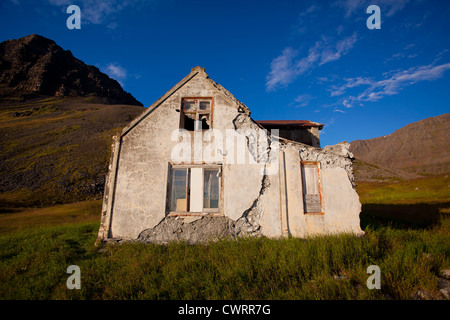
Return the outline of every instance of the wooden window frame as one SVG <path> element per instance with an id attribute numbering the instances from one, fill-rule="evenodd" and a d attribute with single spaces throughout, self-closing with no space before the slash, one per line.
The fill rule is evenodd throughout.
<path id="1" fill-rule="evenodd" d="M 213 124 L 214 104 L 214 97 L 183 97 L 181 100 L 180 125 L 180 129 L 185 129 L 184 126 L 184 115 L 187 114 L 195 114 L 195 118 L 197 119 L 199 114 L 209 114 L 210 120 L 209 130 L 213 128 Z M 190 100 L 194 100 L 199 108 L 195 111 L 185 111 L 184 108 L 185 102 Z M 204 102 L 205 101 L 210 102 L 210 110 L 206 112 L 204 110 L 203 112 L 199 110 L 200 102 Z M 206 131 L 209 129 L 206 129 L 202 128 L 202 131 Z M 193 131 L 188 130 L 191 132 Z M 194 130 L 195 132 L 195 127 Z"/>
<path id="2" fill-rule="evenodd" d="M 305 215 L 324 215 L 323 202 L 322 187 L 320 169 L 320 162 L 314 161 L 301 161 L 300 164 L 300 171 L 302 179 L 302 195 L 304 208 L 303 209 Z M 312 166 L 312 165 L 316 166 L 317 170 L 318 187 L 320 202 L 320 208 L 321 208 L 320 212 L 306 212 L 305 192 L 304 187 L 304 181 L 305 177 L 303 173 L 302 167 L 306 165 L 307 166 Z"/>
<path id="3" fill-rule="evenodd" d="M 174 217 L 179 216 L 224 216 L 223 211 L 223 169 L 222 165 L 210 164 L 212 165 L 198 164 L 175 164 L 169 163 L 169 172 L 167 181 L 166 212 L 166 216 Z M 217 209 L 213 208 L 203 208 L 201 212 L 177 211 L 171 211 L 172 191 L 172 181 L 173 173 L 174 169 L 189 169 L 192 168 L 202 168 L 202 179 L 204 180 L 205 169 L 215 170 L 219 170 L 220 175 L 219 180 L 219 203 Z M 189 180 L 190 170 L 187 170 L 186 188 L 188 188 Z M 190 197 L 187 197 L 187 209 L 191 208 L 190 207 Z M 185 190 L 187 195 L 189 190 Z M 201 191 L 203 195 L 203 187 Z M 192 185 L 189 186 L 192 188 Z M 203 207 L 203 201 L 202 204 Z"/>

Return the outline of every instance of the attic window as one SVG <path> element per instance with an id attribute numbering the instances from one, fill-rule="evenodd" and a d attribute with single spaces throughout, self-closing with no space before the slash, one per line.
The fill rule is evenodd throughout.
<path id="1" fill-rule="evenodd" d="M 183 98 L 182 103 L 182 109 L 180 123 L 180 127 L 189 131 L 203 130 L 207 130 L 212 127 L 211 118 L 213 99 L 211 98 Z"/>
<path id="2" fill-rule="evenodd" d="M 304 210 L 304 214 L 323 214 L 323 209 L 321 187 L 320 179 L 319 162 L 303 161 L 305 162 L 301 162 L 301 167 L 303 188 Z"/>

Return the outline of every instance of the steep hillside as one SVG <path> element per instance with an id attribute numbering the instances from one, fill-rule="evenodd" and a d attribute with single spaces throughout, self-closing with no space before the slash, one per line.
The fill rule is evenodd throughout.
<path id="1" fill-rule="evenodd" d="M 357 179 L 370 175 L 370 169 L 377 171 L 377 175 L 386 176 L 396 176 L 406 178 L 414 178 L 420 175 L 427 175 L 442 174 L 450 172 L 450 115 L 449 113 L 438 116 L 429 118 L 413 123 L 407 125 L 389 135 L 372 139 L 364 140 L 357 140 L 350 143 L 350 150 L 360 162 L 360 175 L 356 174 Z"/>
<path id="2" fill-rule="evenodd" d="M 110 148 L 114 134 L 145 110 L 133 96 L 123 90 L 119 83 L 92 66 L 87 65 L 73 56 L 70 51 L 65 51 L 53 41 L 36 34 L 15 40 L 0 42 L 0 211 L 7 211 L 16 206 L 47 205 L 55 203 L 65 203 L 99 197 L 102 193 L 110 155 Z"/>
<path id="3" fill-rule="evenodd" d="M 94 104 L 87 98 L 58 98 L 52 97 L 32 100 L 12 106 L 0 106 L 0 207 L 39 205 L 46 205 L 54 203 L 63 203 L 87 199 L 101 195 L 108 166 L 113 135 L 145 109 L 138 106 Z"/>

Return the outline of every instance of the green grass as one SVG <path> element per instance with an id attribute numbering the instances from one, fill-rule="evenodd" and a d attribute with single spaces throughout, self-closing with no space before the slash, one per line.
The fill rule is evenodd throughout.
<path id="1" fill-rule="evenodd" d="M 369 223 L 394 224 L 398 227 L 402 227 L 423 228 L 437 223 L 441 217 L 450 214 L 450 179 L 448 175 L 441 175 L 403 181 L 396 183 L 385 183 L 363 182 L 357 183 L 357 189 L 362 205 L 361 223 L 363 227 Z"/>
<path id="2" fill-rule="evenodd" d="M 357 188 L 362 203 L 405 204 L 427 203 L 446 202 L 450 201 L 450 179 L 449 175 L 442 175 L 440 176 L 433 176 L 393 183 L 385 183 L 359 182 Z"/>
<path id="3" fill-rule="evenodd" d="M 45 208 L 4 208 L 2 213 L 0 213 L 0 235 L 10 234 L 18 231 L 29 230 L 37 227 L 50 226 L 54 226 L 66 224 L 75 224 L 89 222 L 97 222 L 100 220 L 101 204 L 101 200 L 95 201 L 86 201 L 70 204 L 58 205 Z"/>
<path id="4" fill-rule="evenodd" d="M 98 231 L 101 201 L 84 202 L 38 209 L 21 209 L 0 215 L 0 299 L 233 299 L 237 300 L 260 299 L 376 299 L 411 299 L 417 290 L 424 289 L 437 299 L 441 296 L 438 290 L 438 276 L 441 269 L 450 267 L 450 220 L 444 207 L 438 217 L 424 225 L 420 217 L 428 213 L 432 205 L 445 206 L 445 202 L 438 202 L 446 178 L 438 177 L 436 181 L 416 181 L 425 191 L 436 190 L 431 203 L 425 203 L 420 195 L 398 204 L 396 199 L 378 203 L 379 197 L 388 186 L 401 193 L 405 186 L 394 187 L 384 184 L 365 185 L 363 191 L 374 195 L 374 204 L 367 197 L 363 203 L 362 224 L 366 234 L 362 237 L 347 234 L 315 237 L 310 239 L 277 239 L 257 238 L 219 241 L 205 245 L 189 245 L 185 243 L 172 243 L 168 245 L 129 243 L 94 246 Z M 69 276 L 66 272 L 68 265 L 78 265 L 81 270 L 81 290 L 68 290 L 65 284 Z M 365 284 L 369 275 L 365 272 L 370 265 L 378 265 L 381 271 L 381 290 L 369 290 Z M 397 206 L 410 206 L 411 211 L 402 212 L 410 219 L 409 224 L 394 223 Z M 371 206 L 384 206 L 385 220 L 371 214 Z"/>
<path id="5" fill-rule="evenodd" d="M 310 240 L 292 239 L 276 240 L 264 238 L 235 241 L 222 241 L 208 245 L 194 246 L 176 242 L 166 246 L 133 243 L 100 247 L 93 246 L 98 231 L 98 222 L 54 227 L 45 227 L 15 233 L 0 237 L 0 299 L 236 299 L 240 300 L 253 299 L 385 299 L 389 297 L 396 299 L 411 299 L 416 289 L 426 289 L 438 297 L 437 276 L 440 269 L 449 266 L 449 221 L 445 220 L 442 225 L 431 230 L 396 230 L 388 227 L 378 230 L 367 230 L 367 235 L 362 238 L 349 235 L 316 237 Z M 370 290 L 366 287 L 367 267 L 373 264 L 378 265 L 382 272 L 382 290 Z M 66 286 L 66 268 L 73 264 L 81 268 L 81 290 L 68 290 Z"/>
<path id="6" fill-rule="evenodd" d="M 36 99 L 9 105 L 0 105 L 0 166 L 0 202 L 2 202 L 3 194 L 10 199 L 7 206 L 37 206 L 46 207 L 53 204 L 87 200 L 100 196 L 104 185 L 104 177 L 108 170 L 112 140 L 112 135 L 145 109 L 140 107 L 119 105 L 91 104 L 89 98 L 60 98 L 51 97 L 44 99 Z"/>

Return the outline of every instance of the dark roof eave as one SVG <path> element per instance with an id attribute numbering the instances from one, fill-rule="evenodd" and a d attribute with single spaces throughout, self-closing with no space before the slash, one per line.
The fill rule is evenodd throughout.
<path id="1" fill-rule="evenodd" d="M 307 120 L 260 120 L 255 122 L 266 128 L 285 128 L 289 127 L 296 128 L 294 127 L 303 128 L 317 127 L 320 131 L 323 128 L 324 124 L 319 124 L 321 123 L 314 122 Z"/>

